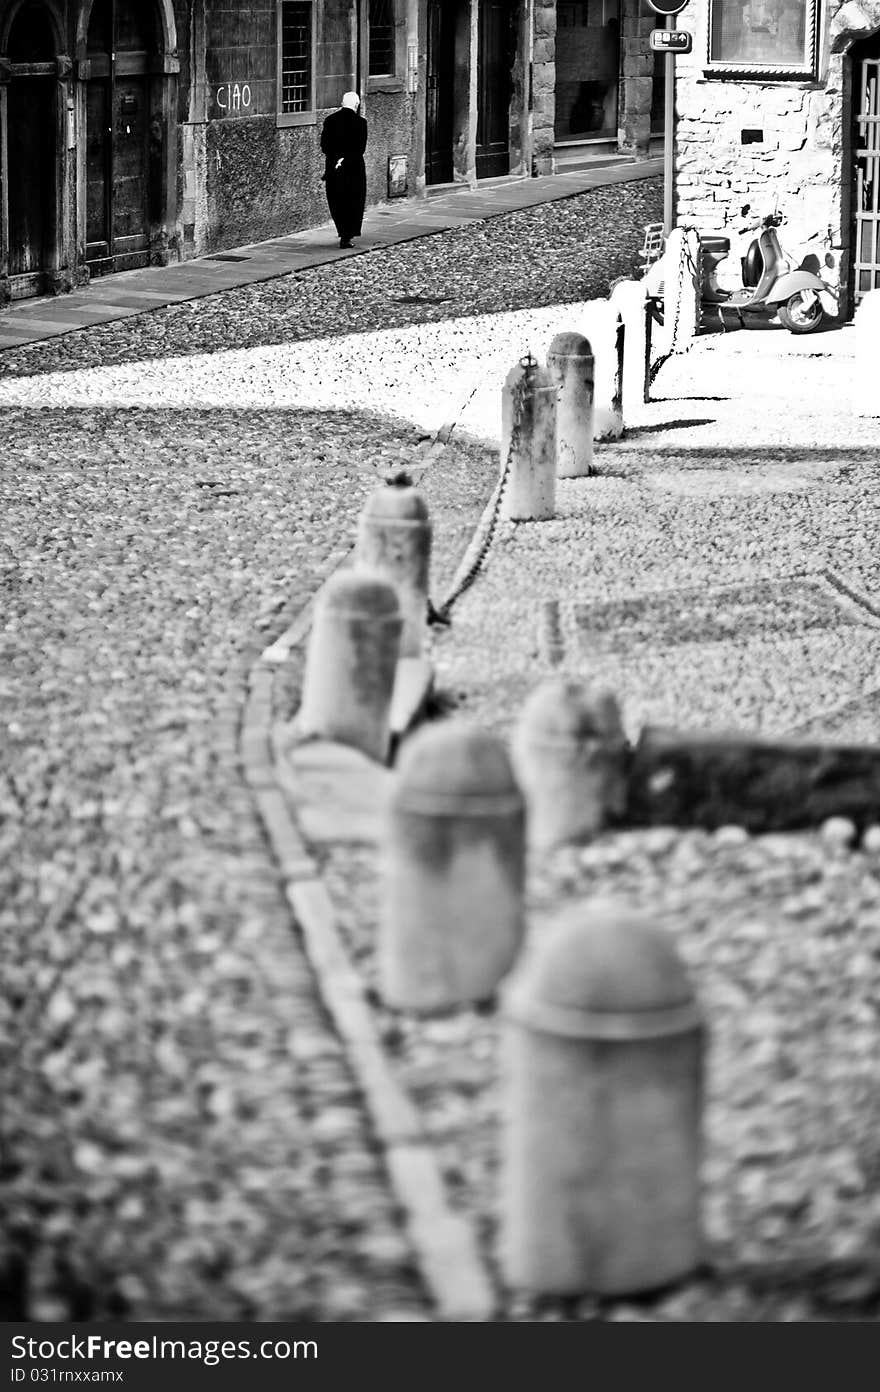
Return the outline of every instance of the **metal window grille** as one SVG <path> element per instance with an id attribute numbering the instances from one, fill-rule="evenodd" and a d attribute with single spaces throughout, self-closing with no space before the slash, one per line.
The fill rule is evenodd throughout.
<path id="1" fill-rule="evenodd" d="M 880 288 L 880 60 L 864 59 L 861 65 L 859 102 L 857 114 L 856 181 L 856 225 L 854 277 L 856 302 L 873 289 Z"/>
<path id="2" fill-rule="evenodd" d="M 394 27 L 393 0 L 370 0 L 369 11 L 368 72 L 370 76 L 394 74 Z"/>
<path id="3" fill-rule="evenodd" d="M 284 115 L 310 111 L 312 103 L 313 58 L 312 53 L 312 0 L 282 0 L 281 9 L 281 111 Z"/>

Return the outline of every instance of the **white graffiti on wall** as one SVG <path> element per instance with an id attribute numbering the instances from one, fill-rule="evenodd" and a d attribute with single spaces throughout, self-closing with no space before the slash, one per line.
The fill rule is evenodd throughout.
<path id="1" fill-rule="evenodd" d="M 218 107 L 225 113 L 232 113 L 246 111 L 250 108 L 252 97 L 251 89 L 248 83 L 241 84 L 237 83 L 225 83 L 215 90 L 215 99 Z"/>

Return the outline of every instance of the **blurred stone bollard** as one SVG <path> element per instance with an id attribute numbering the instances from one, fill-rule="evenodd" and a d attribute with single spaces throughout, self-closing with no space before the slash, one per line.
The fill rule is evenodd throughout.
<path id="1" fill-rule="evenodd" d="M 623 813 L 626 799 L 626 741 L 616 700 L 610 693 L 601 693 L 590 700 L 581 684 L 564 678 L 551 678 L 537 687 L 524 705 L 512 739 L 513 767 L 526 798 L 528 840 L 535 848 L 542 849 L 568 842 L 584 841 L 595 835 L 615 816 Z"/>
<path id="2" fill-rule="evenodd" d="M 558 478 L 586 477 L 592 474 L 593 433 L 594 363 L 590 342 L 582 335 L 577 333 L 562 333 L 555 336 L 547 350 L 547 369 L 557 388 L 556 413 L 556 474 Z"/>
<path id="3" fill-rule="evenodd" d="M 510 471 L 503 497 L 500 516 L 509 521 L 542 520 L 553 518 L 555 511 L 556 387 L 548 372 L 531 359 L 512 368 L 505 381 L 502 398 L 502 464 L 511 455 Z"/>
<path id="4" fill-rule="evenodd" d="M 359 519 L 355 565 L 383 576 L 396 588 L 401 608 L 403 627 L 400 649 L 400 657 L 417 657 L 422 654 L 425 638 L 432 531 L 427 507 L 423 498 L 405 474 L 400 474 L 386 486 L 379 489 L 368 499 Z"/>
<path id="5" fill-rule="evenodd" d="M 880 415 L 880 395 L 877 384 L 877 364 L 880 357 L 880 288 L 865 293 L 856 310 L 854 320 L 854 344 L 853 407 L 856 414 L 873 417 Z"/>
<path id="6" fill-rule="evenodd" d="M 625 332 L 625 348 L 622 381 L 622 397 L 627 410 L 631 412 L 636 403 L 645 403 L 648 399 L 648 309 L 644 281 L 625 280 L 618 283 L 611 292 L 610 299 L 611 306 L 621 314 Z"/>
<path id="7" fill-rule="evenodd" d="M 307 651 L 301 706 L 296 721 L 300 737 L 316 737 L 352 746 L 383 763 L 388 759 L 390 740 L 390 713 L 403 623 L 396 589 L 381 576 L 358 570 L 345 570 L 332 575 L 318 595 Z"/>
<path id="8" fill-rule="evenodd" d="M 503 1086 L 500 1257 L 508 1284 L 537 1293 L 619 1296 L 651 1290 L 687 1276 L 701 1261 L 700 1182 L 703 1028 L 690 985 L 670 938 L 624 905 L 606 901 L 568 906 L 535 940 L 504 992 Z"/>
<path id="9" fill-rule="evenodd" d="M 524 931 L 525 812 L 504 745 L 498 738 L 458 722 L 424 726 L 403 745 L 392 798 L 384 856 L 383 889 L 377 956 L 381 996 L 391 1007 L 425 1014 L 489 998 L 518 955 Z"/>
<path id="10" fill-rule="evenodd" d="M 594 401 L 593 428 L 594 442 L 620 438 L 623 433 L 623 379 L 625 355 L 625 326 L 619 309 L 607 300 L 590 301 L 584 311 L 581 328 L 591 344 L 594 357 Z"/>

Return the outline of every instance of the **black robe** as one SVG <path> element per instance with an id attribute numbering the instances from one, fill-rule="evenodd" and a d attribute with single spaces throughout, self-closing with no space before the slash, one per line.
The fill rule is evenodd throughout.
<path id="1" fill-rule="evenodd" d="M 367 122 L 355 111 L 348 108 L 341 108 L 328 115 L 323 124 L 321 136 L 321 149 L 325 156 L 324 178 L 329 209 L 340 239 L 347 240 L 361 234 L 366 197 L 366 174 L 364 156 L 367 140 Z M 337 170 L 337 162 L 341 159 L 342 163 Z"/>

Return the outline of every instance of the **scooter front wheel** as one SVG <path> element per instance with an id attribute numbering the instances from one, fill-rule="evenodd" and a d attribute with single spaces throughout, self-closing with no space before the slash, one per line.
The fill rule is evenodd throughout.
<path id="1" fill-rule="evenodd" d="M 814 289 L 799 290 L 789 298 L 784 304 L 780 304 L 778 311 L 780 322 L 791 332 L 797 334 L 806 334 L 816 331 L 823 321 L 824 313 L 820 299 Z"/>

